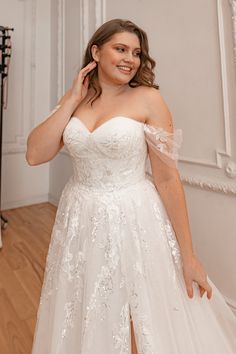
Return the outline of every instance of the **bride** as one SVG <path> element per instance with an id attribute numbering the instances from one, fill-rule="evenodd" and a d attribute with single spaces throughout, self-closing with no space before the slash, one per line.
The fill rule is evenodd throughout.
<path id="1" fill-rule="evenodd" d="M 57 106 L 43 122 L 33 129 L 29 136 L 26 158 L 30 165 L 38 165 L 53 159 L 64 145 L 72 158 L 74 172 L 64 188 L 60 200 L 50 242 L 33 346 L 32 354 L 159 354 L 236 354 L 236 319 L 224 300 L 222 295 L 209 278 L 193 249 L 184 193 L 177 167 L 178 149 L 181 143 L 182 131 L 174 128 L 171 114 L 154 80 L 155 61 L 150 57 L 146 33 L 133 22 L 119 19 L 113 19 L 105 23 L 94 33 L 87 46 L 82 67 L 75 79 L 72 86 L 59 101 Z"/>

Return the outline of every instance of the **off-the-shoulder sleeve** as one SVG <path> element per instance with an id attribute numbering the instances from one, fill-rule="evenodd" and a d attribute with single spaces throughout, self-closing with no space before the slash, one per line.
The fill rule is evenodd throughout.
<path id="1" fill-rule="evenodd" d="M 183 134 L 182 129 L 174 129 L 172 133 L 168 132 L 162 128 L 153 126 L 148 124 L 144 124 L 144 132 L 146 141 L 148 145 L 152 150 L 156 154 L 157 154 L 159 158 L 171 167 L 176 167 L 179 157 L 179 149 L 181 146 L 183 138 Z"/>

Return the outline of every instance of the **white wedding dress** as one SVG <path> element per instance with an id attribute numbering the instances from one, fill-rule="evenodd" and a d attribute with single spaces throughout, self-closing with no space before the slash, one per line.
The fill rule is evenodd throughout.
<path id="1" fill-rule="evenodd" d="M 213 294 L 210 300 L 205 295 L 200 298 L 198 286 L 194 283 L 194 296 L 191 300 L 187 294 L 182 272 L 181 256 L 175 234 L 153 180 L 147 173 L 150 166 L 148 147 L 155 149 L 158 155 L 169 163 L 177 160 L 176 150 L 180 141 L 181 130 L 175 130 L 173 134 L 124 116 L 116 116 L 107 121 L 92 132 L 88 130 L 79 118 L 72 116 L 63 133 L 64 143 L 72 158 L 74 173 L 65 186 L 60 199 L 50 244 L 33 345 L 33 354 L 131 354 L 130 316 L 133 321 L 138 354 L 236 354 L 236 318 L 226 303 L 222 295 L 209 278 L 208 280 L 213 289 Z"/>

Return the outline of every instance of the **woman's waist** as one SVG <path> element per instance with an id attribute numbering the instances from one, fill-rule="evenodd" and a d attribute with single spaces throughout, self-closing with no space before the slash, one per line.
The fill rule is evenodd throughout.
<path id="1" fill-rule="evenodd" d="M 74 174 L 72 177 L 72 181 L 75 186 L 81 190 L 85 190 L 84 191 L 97 193 L 114 192 L 124 190 L 148 179 L 144 171 L 143 173 L 136 174 L 125 176 L 126 175 L 117 176 L 113 176 L 113 178 L 94 178 L 89 177 L 85 178 Z"/>

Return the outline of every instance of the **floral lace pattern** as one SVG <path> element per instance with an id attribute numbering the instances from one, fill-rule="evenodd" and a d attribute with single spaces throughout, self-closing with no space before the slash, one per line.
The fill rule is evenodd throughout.
<path id="1" fill-rule="evenodd" d="M 170 167 L 176 167 L 178 162 L 179 154 L 179 150 L 182 143 L 183 137 L 183 131 L 180 129 L 174 129 L 172 133 L 166 131 L 160 127 L 155 127 L 146 123 L 144 126 L 144 132 L 146 140 L 151 149 Z"/>
<path id="2" fill-rule="evenodd" d="M 175 353 L 175 341 L 181 342 L 182 336 L 176 337 L 170 350 L 170 340 L 166 336 L 168 329 L 174 327 L 173 337 L 178 335 L 180 316 L 188 323 L 185 311 L 187 301 L 183 289 L 180 250 L 174 232 L 153 182 L 147 178 L 145 168 L 148 155 L 148 145 L 152 139 L 152 147 L 175 162 L 177 157 L 175 151 L 177 145 L 169 133 L 124 117 L 117 117 L 90 134 L 77 118 L 72 118 L 64 131 L 63 137 L 65 145 L 72 158 L 73 173 L 63 190 L 57 212 L 47 259 L 44 282 L 38 315 L 37 327 L 32 354 L 79 354 L 131 354 L 131 338 L 130 319 L 132 318 L 137 346 L 139 354 Z M 181 347 L 181 354 L 193 352 L 190 344 L 185 352 L 185 347 Z M 189 327 L 185 325 L 184 330 L 188 333 Z"/>
<path id="3" fill-rule="evenodd" d="M 113 335 L 114 347 L 115 349 L 119 349 L 119 354 L 129 354 L 130 352 L 130 344 L 131 346 L 130 337 L 130 321 L 129 304 L 127 301 L 121 308 L 119 324 L 114 324 L 112 329 Z"/>

